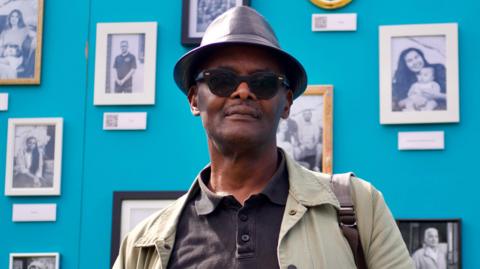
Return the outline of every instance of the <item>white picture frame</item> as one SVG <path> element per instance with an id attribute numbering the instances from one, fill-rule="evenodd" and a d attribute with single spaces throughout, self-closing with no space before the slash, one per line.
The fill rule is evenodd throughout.
<path id="1" fill-rule="evenodd" d="M 459 89 L 458 66 L 458 23 L 444 23 L 440 24 L 392 25 L 379 27 L 380 119 L 380 124 L 407 124 L 430 123 L 459 122 Z"/>
<path id="2" fill-rule="evenodd" d="M 10 253 L 9 265 L 9 269 L 29 268 L 29 266 L 34 265 L 38 265 L 34 268 L 56 269 L 60 269 L 60 254 L 57 252 L 52 252 L 50 253 Z"/>
<path id="3" fill-rule="evenodd" d="M 63 131 L 63 118 L 12 118 L 8 120 L 8 131 L 5 182 L 5 195 L 10 196 L 33 196 L 60 195 L 61 185 L 61 174 Z"/>
<path id="4" fill-rule="evenodd" d="M 94 99 L 94 105 L 151 105 L 155 104 L 156 51 L 157 41 L 157 22 L 131 22 L 127 23 L 97 23 L 95 66 Z"/>

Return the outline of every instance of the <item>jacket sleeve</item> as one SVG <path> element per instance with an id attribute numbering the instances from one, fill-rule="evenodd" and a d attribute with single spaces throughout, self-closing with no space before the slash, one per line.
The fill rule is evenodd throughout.
<path id="1" fill-rule="evenodd" d="M 410 257 L 407 249 L 397 225 L 381 193 L 368 183 L 362 180 L 358 180 L 354 184 L 354 196 L 357 212 L 358 226 L 368 268 L 371 269 L 415 269 L 414 265 Z"/>

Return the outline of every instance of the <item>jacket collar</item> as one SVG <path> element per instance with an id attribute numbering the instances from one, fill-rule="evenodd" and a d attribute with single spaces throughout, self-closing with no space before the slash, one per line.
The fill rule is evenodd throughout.
<path id="1" fill-rule="evenodd" d="M 289 186 L 289 195 L 288 200 L 294 199 L 298 203 L 307 208 L 324 204 L 329 204 L 333 206 L 337 209 L 340 209 L 340 205 L 329 184 L 331 175 L 311 171 L 301 166 L 285 153 L 284 154 L 288 172 Z M 187 193 L 157 215 L 149 225 L 145 228 L 145 232 L 135 243 L 135 247 L 145 247 L 158 246 L 160 244 L 169 244 L 172 248 L 175 237 L 176 227 L 182 212 L 188 200 L 192 198 L 200 189 L 197 180 L 195 180 Z M 201 177 L 198 174 L 197 178 Z"/>

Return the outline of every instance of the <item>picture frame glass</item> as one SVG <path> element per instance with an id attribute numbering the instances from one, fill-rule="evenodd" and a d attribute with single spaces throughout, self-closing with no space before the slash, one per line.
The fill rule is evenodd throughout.
<path id="1" fill-rule="evenodd" d="M 22 1 L 7 1 L 0 6 L 0 84 L 40 84 L 40 79 L 41 44 L 42 40 L 43 0 L 24 0 Z"/>
<path id="2" fill-rule="evenodd" d="M 29 125 L 16 125 L 14 128 L 14 153 L 12 187 L 15 188 L 52 188 L 54 183 L 55 163 L 55 148 L 56 128 L 56 124 L 33 124 Z"/>
<path id="3" fill-rule="evenodd" d="M 392 99 L 392 111 L 445 111 L 448 105 L 446 81 L 446 65 L 447 61 L 446 44 L 446 35 L 428 35 L 426 36 L 402 36 L 392 37 L 391 41 Z"/>
<path id="4" fill-rule="evenodd" d="M 290 109 L 290 116 L 286 119 L 281 119 L 277 131 L 277 145 L 281 148 L 291 157 L 303 166 L 311 170 L 332 173 L 331 159 L 332 153 L 331 135 L 332 129 L 332 105 L 331 101 L 332 94 L 332 90 L 331 86 L 310 86 L 303 95 L 296 99 Z"/>
<path id="5" fill-rule="evenodd" d="M 396 220 L 408 250 L 415 264 L 415 268 L 430 268 L 433 263 L 436 268 L 453 269 L 461 269 L 461 239 L 460 222 L 455 218 L 450 220 Z"/>
<path id="6" fill-rule="evenodd" d="M 59 257 L 60 257 L 59 253 L 10 253 L 10 269 L 56 269 L 60 268 L 59 261 L 60 263 Z"/>

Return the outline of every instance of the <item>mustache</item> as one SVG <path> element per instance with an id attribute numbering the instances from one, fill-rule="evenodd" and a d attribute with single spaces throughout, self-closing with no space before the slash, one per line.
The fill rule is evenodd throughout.
<path id="1" fill-rule="evenodd" d="M 224 109 L 224 114 L 225 116 L 229 116 L 235 114 L 249 115 L 255 118 L 259 118 L 261 117 L 261 113 L 259 109 L 251 104 L 250 104 L 246 102 L 242 102 L 240 103 L 232 104 Z"/>

